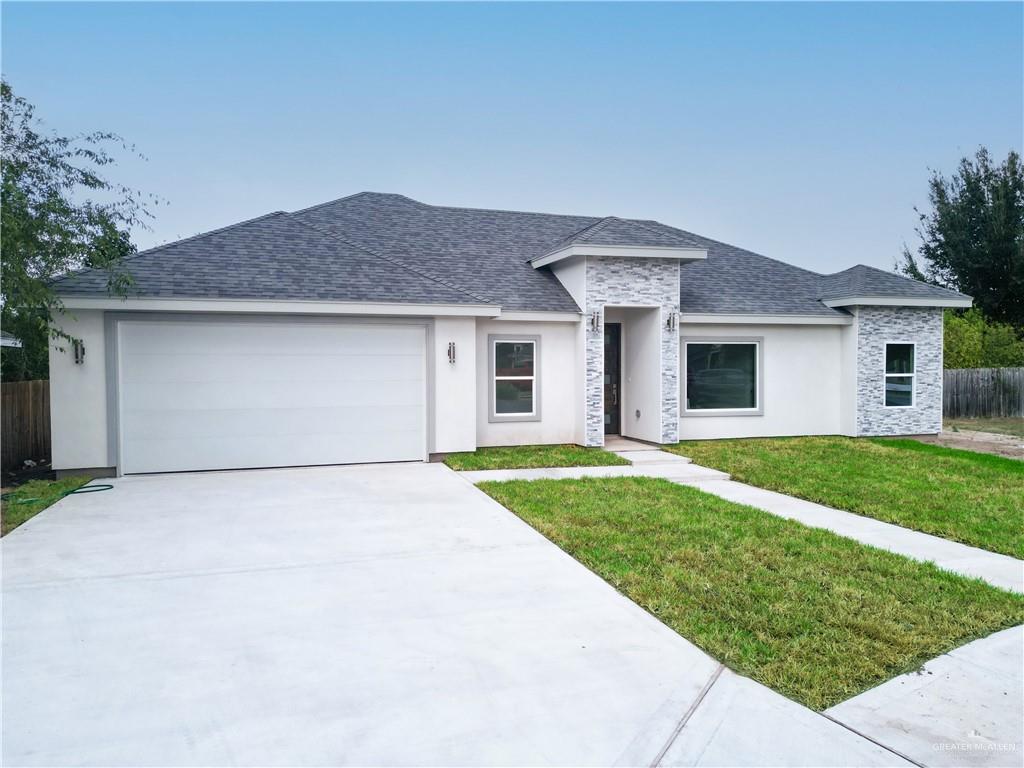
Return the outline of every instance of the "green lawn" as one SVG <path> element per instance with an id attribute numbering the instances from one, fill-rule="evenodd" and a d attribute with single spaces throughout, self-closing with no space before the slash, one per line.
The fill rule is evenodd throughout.
<path id="1" fill-rule="evenodd" d="M 964 430 L 970 430 L 1002 434 L 1024 438 L 1024 418 L 1002 418 L 968 419 L 945 419 L 943 425 L 944 429 L 949 431 Z"/>
<path id="2" fill-rule="evenodd" d="M 1024 598 L 908 559 L 663 480 L 646 478 L 484 482 L 480 487 L 634 601 L 731 668 L 819 711 L 902 673 L 917 669 L 923 662 L 971 640 L 1024 621 Z"/>
<path id="3" fill-rule="evenodd" d="M 5 535 L 15 528 L 57 501 L 67 493 L 85 485 L 89 478 L 77 477 L 70 477 L 55 481 L 41 480 L 32 480 L 13 491 L 0 503 L 0 535 Z"/>
<path id="4" fill-rule="evenodd" d="M 448 454 L 445 460 L 445 464 L 455 470 L 483 470 L 583 466 L 626 465 L 631 463 L 612 453 L 599 448 L 588 448 L 570 444 L 542 445 L 481 448 L 474 452 Z"/>
<path id="5" fill-rule="evenodd" d="M 1019 558 L 1024 556 L 1024 461 L 924 444 L 913 440 L 806 437 L 683 442 L 665 449 L 692 458 L 695 463 L 729 472 L 736 480 Z"/>

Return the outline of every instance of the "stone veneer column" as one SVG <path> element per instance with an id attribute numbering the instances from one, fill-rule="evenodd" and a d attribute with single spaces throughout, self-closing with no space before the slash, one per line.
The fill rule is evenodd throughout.
<path id="1" fill-rule="evenodd" d="M 668 330 L 666 323 L 668 314 L 679 310 L 679 264 L 677 260 L 641 258 L 598 257 L 589 256 L 586 267 L 586 364 L 585 389 L 586 411 L 586 446 L 604 446 L 604 306 L 609 305 L 660 305 L 661 361 L 662 394 L 661 405 L 661 442 L 676 442 L 678 438 L 679 396 L 679 330 Z M 599 312 L 601 321 L 597 329 L 592 328 L 591 319 L 593 312 Z"/>
<path id="2" fill-rule="evenodd" d="M 857 350 L 856 433 L 861 436 L 939 433 L 942 425 L 943 351 L 943 309 L 933 308 L 861 306 L 857 308 Z M 886 408 L 884 402 L 885 344 L 892 343 L 915 342 L 915 399 L 913 408 Z"/>

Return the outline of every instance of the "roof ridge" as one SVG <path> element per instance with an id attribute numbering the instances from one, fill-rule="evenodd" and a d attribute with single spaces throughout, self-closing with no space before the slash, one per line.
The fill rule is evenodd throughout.
<path id="1" fill-rule="evenodd" d="M 289 219 L 320 234 L 390 263 L 448 288 L 464 294 L 478 301 L 488 304 L 494 304 L 494 302 L 457 285 L 448 282 L 420 269 L 395 258 L 378 252 L 328 231 L 308 222 L 298 219 L 291 213 L 284 213 Z"/>
<path id="2" fill-rule="evenodd" d="M 174 246 L 193 241 L 230 230 L 278 215 L 288 215 L 285 211 L 278 210 L 222 227 L 165 243 L 137 252 L 123 258 L 122 262 L 133 260 L 139 257 L 149 255 Z M 80 269 L 65 273 L 55 278 L 50 282 L 54 283 L 92 271 L 98 271 L 100 267 L 84 267 Z"/>
<path id="3" fill-rule="evenodd" d="M 359 192 L 344 196 L 294 211 L 288 212 L 290 215 L 304 213 L 347 200 L 353 199 L 364 195 L 375 194 L 381 194 L 363 190 Z"/>
<path id="4" fill-rule="evenodd" d="M 534 216 L 541 216 L 561 218 L 590 219 L 602 219 L 591 215 L 575 214 L 562 214 L 537 211 L 526 211 L 509 209 L 481 208 L 462 206 L 453 206 L 437 205 L 426 203 L 410 198 L 406 198 L 419 205 L 428 208 L 473 212 L 500 213 Z"/>

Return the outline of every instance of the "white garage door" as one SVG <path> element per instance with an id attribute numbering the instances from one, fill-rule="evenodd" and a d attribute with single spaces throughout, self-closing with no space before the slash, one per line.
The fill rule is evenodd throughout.
<path id="1" fill-rule="evenodd" d="M 425 459 L 425 329 L 421 326 L 350 323 L 123 321 L 118 324 L 120 454 L 122 472 L 130 473 L 412 460 Z"/>

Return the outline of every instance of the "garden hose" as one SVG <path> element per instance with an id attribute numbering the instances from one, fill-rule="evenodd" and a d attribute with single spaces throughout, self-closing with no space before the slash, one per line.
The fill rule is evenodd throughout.
<path id="1" fill-rule="evenodd" d="M 112 490 L 114 486 L 110 484 L 99 484 L 95 485 L 88 485 L 72 490 L 61 493 L 58 499 L 75 494 L 88 493 Z M 17 492 L 13 491 L 1 495 L 0 499 L 9 504 L 18 504 L 42 501 L 42 498 L 14 498 Z"/>

